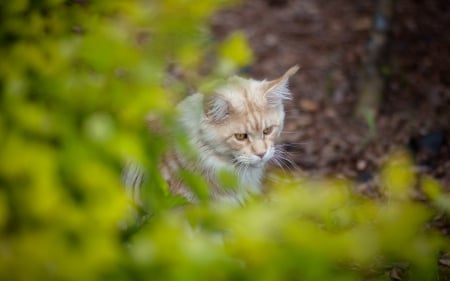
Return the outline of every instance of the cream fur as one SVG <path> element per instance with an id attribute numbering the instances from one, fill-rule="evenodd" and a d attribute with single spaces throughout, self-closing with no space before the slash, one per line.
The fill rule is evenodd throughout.
<path id="1" fill-rule="evenodd" d="M 284 115 L 283 100 L 290 98 L 290 93 L 287 87 L 288 78 L 297 71 L 298 67 L 293 67 L 278 79 L 271 81 L 259 81 L 237 77 L 230 78 L 227 84 L 217 90 L 213 95 L 205 97 L 203 94 L 197 93 L 188 97 L 178 105 L 179 123 L 188 135 L 192 149 L 197 156 L 195 161 L 186 158 L 180 150 L 176 152 L 186 167 L 185 168 L 202 174 L 211 185 L 211 197 L 216 200 L 222 200 L 241 203 L 250 194 L 257 194 L 261 192 L 261 183 L 267 164 L 275 154 L 275 142 L 283 127 Z M 226 171 L 235 175 L 238 180 L 238 187 L 233 190 L 228 190 L 221 187 L 216 174 L 222 171 Z M 176 187 L 172 187 L 172 191 L 195 202 L 195 197 L 189 189 L 182 184 Z M 237 139 L 236 134 L 240 134 L 246 136 L 244 140 Z M 163 175 L 167 180 L 174 175 Z"/>

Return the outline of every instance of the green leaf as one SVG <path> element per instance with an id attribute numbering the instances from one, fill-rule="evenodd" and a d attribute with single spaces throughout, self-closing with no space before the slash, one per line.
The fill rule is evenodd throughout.
<path id="1" fill-rule="evenodd" d="M 235 67 L 241 67 L 249 65 L 253 60 L 253 53 L 250 47 L 246 38 L 245 34 L 241 32 L 235 32 L 230 35 L 222 44 L 220 47 L 219 52 L 220 57 L 224 60 L 224 63 L 231 63 Z"/>
<path id="2" fill-rule="evenodd" d="M 395 198 L 406 198 L 410 195 L 409 192 L 413 187 L 416 179 L 413 167 L 412 162 L 409 155 L 403 152 L 399 152 L 391 157 L 389 161 L 384 165 L 383 171 L 381 175 L 382 182 L 385 188 L 388 195 Z"/>

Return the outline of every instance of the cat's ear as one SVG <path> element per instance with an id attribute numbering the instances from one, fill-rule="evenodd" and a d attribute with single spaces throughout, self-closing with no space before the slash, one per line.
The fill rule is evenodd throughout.
<path id="1" fill-rule="evenodd" d="M 269 105 L 278 105 L 285 100 L 291 99 L 291 94 L 288 88 L 288 82 L 290 77 L 298 71 L 299 67 L 300 66 L 296 65 L 287 70 L 280 78 L 270 81 L 266 82 L 266 88 L 264 94 L 266 98 Z"/>
<path id="2" fill-rule="evenodd" d="M 221 95 L 216 94 L 209 96 L 205 97 L 204 104 L 204 110 L 206 117 L 214 122 L 220 122 L 226 119 L 230 114 L 231 110 L 231 106 L 227 100 L 223 97 Z"/>

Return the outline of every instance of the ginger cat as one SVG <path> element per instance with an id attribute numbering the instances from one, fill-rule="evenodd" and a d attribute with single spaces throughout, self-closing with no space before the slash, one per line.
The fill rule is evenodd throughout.
<path id="1" fill-rule="evenodd" d="M 160 164 L 160 170 L 170 189 L 173 194 L 180 195 L 192 202 L 197 202 L 196 194 L 177 176 L 180 170 L 185 170 L 203 175 L 209 186 L 209 197 L 213 200 L 228 201 L 242 203 L 249 194 L 257 194 L 261 192 L 261 183 L 267 163 L 275 158 L 279 152 L 275 146 L 275 142 L 283 128 L 285 114 L 283 102 L 292 97 L 288 87 L 288 80 L 300 67 L 294 66 L 278 79 L 267 81 L 260 81 L 235 77 L 228 79 L 227 83 L 218 88 L 212 95 L 207 96 L 197 93 L 188 97 L 177 106 L 179 125 L 187 134 L 191 148 L 196 156 L 191 158 L 177 148 L 166 155 Z M 237 179 L 237 186 L 230 188 L 225 188 L 221 183 L 219 174 L 224 171 L 233 174 Z M 138 172 L 125 176 L 125 183 L 134 184 L 139 181 L 132 177 L 141 177 Z"/>

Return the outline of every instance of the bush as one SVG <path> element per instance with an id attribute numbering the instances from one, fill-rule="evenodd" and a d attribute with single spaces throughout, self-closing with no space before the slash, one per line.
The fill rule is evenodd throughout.
<path id="1" fill-rule="evenodd" d="M 198 74 L 206 55 L 216 49 L 207 32 L 201 31 L 212 12 L 222 5 L 222 1 L 49 1 L 10 1 L 0 4 L 0 34 L 2 59 L 0 67 L 0 280 L 269 280 L 352 280 L 385 278 L 383 272 L 387 267 L 410 266 L 409 277 L 415 280 L 426 280 L 436 277 L 438 252 L 446 249 L 449 240 L 426 226 L 436 211 L 449 212 L 449 198 L 432 178 L 418 180 L 407 157 L 403 154 L 392 159 L 381 173 L 382 185 L 386 190 L 385 200 L 375 201 L 360 197 L 351 192 L 352 183 L 341 180 L 279 179 L 267 196 L 251 200 L 244 208 L 208 203 L 178 207 L 180 203 L 170 195 L 156 168 L 157 159 L 167 146 L 168 140 L 163 136 L 149 133 L 143 121 L 149 110 L 170 121 L 173 104 L 188 87 L 167 75 L 167 69 L 176 64 L 193 84 L 209 81 Z M 120 178 L 123 164 L 131 158 L 142 164 L 152 180 L 147 182 L 145 202 L 151 217 L 143 224 L 126 230 L 123 226 L 129 219 L 128 204 Z M 242 34 L 236 33 L 218 47 L 219 58 L 211 72 L 226 74 L 251 61 L 251 56 Z M 430 198 L 430 206 L 411 201 L 407 195 L 418 184 Z"/>
<path id="2" fill-rule="evenodd" d="M 434 280 L 438 278 L 438 260 L 440 251 L 448 250 L 448 238 L 441 236 L 437 230 L 429 227 L 429 223 L 436 212 L 449 207 L 450 199 L 448 195 L 440 193 L 435 181 L 427 178 L 420 185 L 430 194 L 436 192 L 436 197 L 430 201 L 432 207 L 410 199 L 413 184 L 419 184 L 411 162 L 405 153 L 393 156 L 380 175 L 381 185 L 385 190 L 385 196 L 381 201 L 358 196 L 351 190 L 354 184 L 348 181 L 336 179 L 318 180 L 307 179 L 277 180 L 277 185 L 264 199 L 258 198 L 241 207 L 213 203 L 204 205 L 190 206 L 155 217 L 132 238 L 129 252 L 139 276 L 149 276 L 158 280 L 378 280 L 389 280 L 388 271 L 398 270 L 396 277 L 403 271 L 407 280 Z"/>

